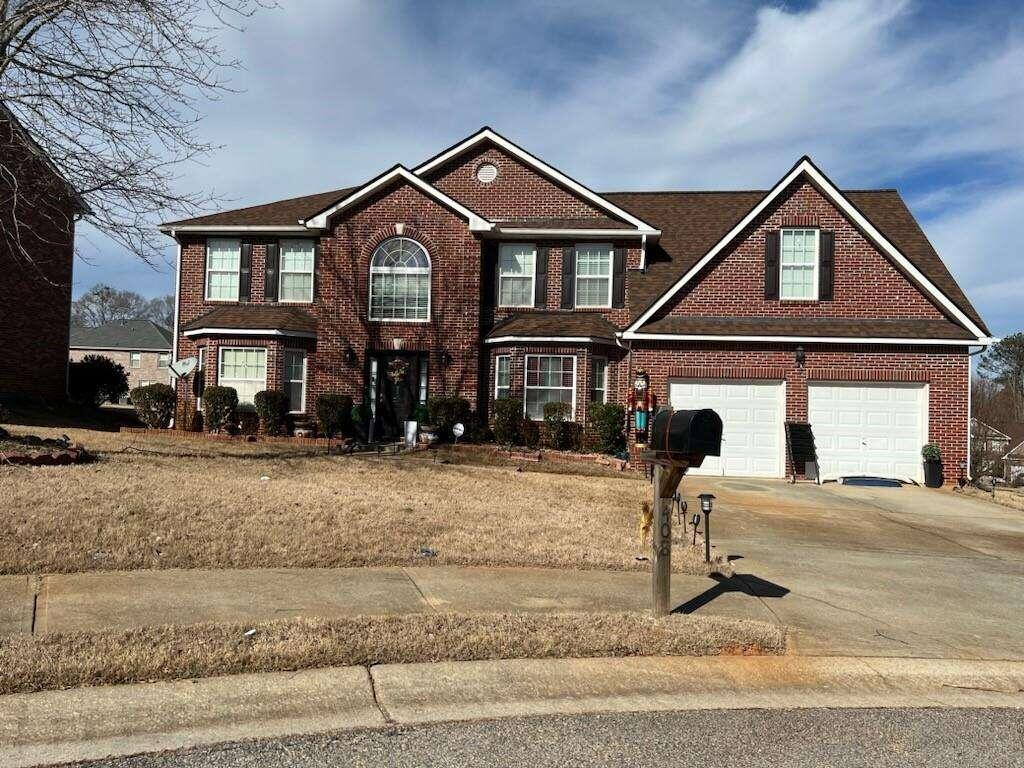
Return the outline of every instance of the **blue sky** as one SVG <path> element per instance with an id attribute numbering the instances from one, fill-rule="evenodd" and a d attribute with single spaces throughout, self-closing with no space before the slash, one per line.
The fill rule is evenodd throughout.
<path id="1" fill-rule="evenodd" d="M 898 187 L 946 262 L 997 335 L 1024 329 L 1024 268 L 1018 222 L 1024 217 L 1024 5 L 1018 2 L 831 0 L 817 3 L 693 2 L 357 2 L 346 0 L 279 0 L 279 7 L 258 14 L 242 31 L 225 33 L 222 45 L 245 66 L 231 77 L 234 92 L 209 105 L 203 136 L 221 147 L 204 165 L 185 169 L 183 186 L 216 190 L 234 207 L 359 183 L 398 161 L 411 166 L 487 124 L 596 190 L 769 188 L 802 154 L 809 154 L 842 188 Z M 135 261 L 83 227 L 82 258 L 76 265 L 76 296 L 98 280 L 153 296 L 173 290 L 172 268 L 159 272 Z"/>

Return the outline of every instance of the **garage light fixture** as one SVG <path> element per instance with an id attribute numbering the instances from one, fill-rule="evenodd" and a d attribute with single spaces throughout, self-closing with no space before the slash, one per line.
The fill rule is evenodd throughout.
<path id="1" fill-rule="evenodd" d="M 803 368 L 806 361 L 806 353 L 803 346 L 797 346 L 795 350 L 795 362 L 799 368 Z"/>

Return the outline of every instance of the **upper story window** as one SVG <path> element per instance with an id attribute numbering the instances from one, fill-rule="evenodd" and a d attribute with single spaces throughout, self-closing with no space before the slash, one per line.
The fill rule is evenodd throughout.
<path id="1" fill-rule="evenodd" d="M 371 320 L 424 321 L 429 320 L 430 298 L 430 261 L 425 249 L 417 242 L 407 237 L 393 237 L 383 242 L 372 254 L 370 266 L 370 290 L 369 315 Z"/>
<path id="2" fill-rule="evenodd" d="M 282 240 L 280 244 L 279 291 L 279 301 L 309 303 L 313 302 L 313 280 L 315 253 L 314 242 L 310 240 Z"/>
<path id="3" fill-rule="evenodd" d="M 142 352 L 130 352 L 130 367 L 133 369 L 137 369 L 141 368 Z"/>
<path id="4" fill-rule="evenodd" d="M 779 295 L 782 300 L 812 300 L 818 297 L 819 230 L 815 229 L 782 229 L 780 237 L 780 290 Z"/>
<path id="5" fill-rule="evenodd" d="M 206 300 L 226 300 L 237 301 L 239 297 L 241 254 L 241 243 L 238 239 L 212 238 L 207 240 L 206 281 Z"/>
<path id="6" fill-rule="evenodd" d="M 157 367 L 161 369 L 165 369 L 169 368 L 170 362 L 170 353 L 159 353 L 157 357 Z"/>
<path id="7" fill-rule="evenodd" d="M 536 248 L 535 244 L 502 243 L 499 252 L 499 291 L 498 304 L 502 307 L 534 307 L 536 277 Z"/>
<path id="8" fill-rule="evenodd" d="M 575 303 L 577 307 L 612 307 L 612 285 L 613 247 L 609 244 L 577 244 L 575 249 L 576 253 L 576 268 Z"/>

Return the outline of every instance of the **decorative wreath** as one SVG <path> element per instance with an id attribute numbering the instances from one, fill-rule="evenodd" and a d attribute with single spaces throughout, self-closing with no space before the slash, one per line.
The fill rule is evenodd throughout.
<path id="1" fill-rule="evenodd" d="M 396 385 L 404 380 L 408 373 L 409 369 L 409 362 L 401 358 L 396 358 L 389 361 L 387 375 Z"/>

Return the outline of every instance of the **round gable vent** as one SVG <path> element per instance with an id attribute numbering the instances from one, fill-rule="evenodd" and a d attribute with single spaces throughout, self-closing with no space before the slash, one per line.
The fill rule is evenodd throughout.
<path id="1" fill-rule="evenodd" d="M 492 182 L 498 177 L 498 169 L 493 163 L 483 163 L 477 168 L 476 175 L 479 182 L 487 184 Z"/>

